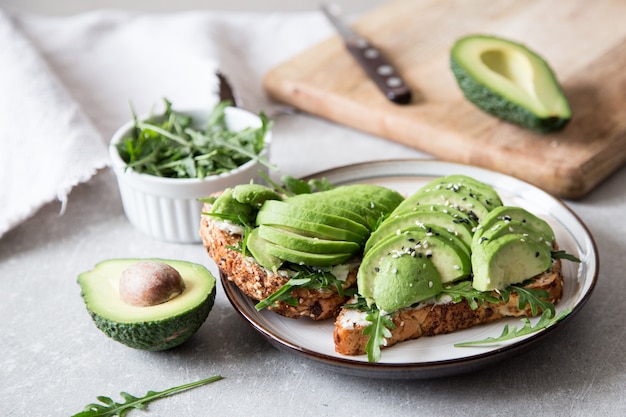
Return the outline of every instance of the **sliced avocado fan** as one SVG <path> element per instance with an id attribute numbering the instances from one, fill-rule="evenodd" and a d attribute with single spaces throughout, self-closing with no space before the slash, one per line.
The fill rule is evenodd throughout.
<path id="1" fill-rule="evenodd" d="M 481 109 L 501 119 L 541 133 L 556 131 L 564 128 L 571 118 L 572 114 L 569 104 L 552 70 L 546 61 L 525 46 L 510 40 L 484 35 L 470 35 L 457 40 L 451 49 L 450 62 L 452 71 L 462 91 L 467 99 Z"/>

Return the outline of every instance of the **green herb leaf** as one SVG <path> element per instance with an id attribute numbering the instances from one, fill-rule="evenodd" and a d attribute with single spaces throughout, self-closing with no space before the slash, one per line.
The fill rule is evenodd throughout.
<path id="1" fill-rule="evenodd" d="M 312 189 L 313 189 L 319 192 L 320 191 L 327 191 L 336 188 L 336 186 L 328 181 L 325 177 L 321 179 L 312 179 L 308 181 L 308 183 Z"/>
<path id="2" fill-rule="evenodd" d="M 292 176 L 285 175 L 281 177 L 281 181 L 284 185 L 287 190 L 292 194 L 298 195 L 301 194 L 310 194 L 312 191 L 311 187 L 308 182 L 303 180 L 292 177 Z"/>
<path id="3" fill-rule="evenodd" d="M 298 302 L 297 298 L 292 296 L 292 291 L 298 288 L 309 289 L 334 288 L 341 297 L 354 294 L 354 289 L 343 290 L 344 281 L 338 279 L 330 272 L 324 269 L 290 264 L 289 268 L 298 272 L 278 290 L 268 297 L 255 305 L 256 310 L 259 311 L 269 307 L 276 307 L 278 302 L 281 301 L 293 306 L 297 306 Z"/>
<path id="4" fill-rule="evenodd" d="M 499 291 L 505 302 L 508 302 L 511 293 L 515 291 L 518 295 L 518 309 L 521 310 L 525 309 L 527 305 L 531 308 L 532 315 L 537 315 L 540 308 L 542 312 L 549 310 L 554 314 L 555 312 L 555 305 L 549 301 L 549 294 L 546 290 L 529 288 L 522 284 L 516 285 L 511 285 Z"/>
<path id="5" fill-rule="evenodd" d="M 558 251 L 553 251 L 552 250 L 551 255 L 553 259 L 563 259 L 578 263 L 582 262 L 581 261 L 580 259 L 573 255 L 561 250 Z"/>
<path id="6" fill-rule="evenodd" d="M 489 337 L 482 340 L 458 343 L 453 346 L 458 347 L 463 347 L 483 345 L 492 345 L 536 332 L 549 327 L 561 320 L 572 312 L 569 308 L 557 316 L 554 316 L 553 310 L 545 310 L 542 314 L 539 320 L 535 326 L 532 325 L 530 319 L 526 318 L 521 319 L 523 326 L 519 329 L 514 326 L 510 328 L 506 324 L 503 331 L 499 337 Z"/>
<path id="7" fill-rule="evenodd" d="M 391 331 L 396 328 L 392 320 L 390 315 L 382 312 L 375 303 L 369 304 L 365 298 L 358 296 L 356 299 L 348 303 L 344 304 L 344 308 L 353 309 L 366 313 L 366 319 L 370 324 L 363 330 L 363 334 L 370 336 L 366 345 L 366 351 L 368 358 L 368 362 L 378 362 L 381 358 L 381 348 L 385 343 L 385 339 L 392 336 Z"/>
<path id="8" fill-rule="evenodd" d="M 441 293 L 436 297 L 439 301 L 443 296 L 447 296 L 451 297 L 453 302 L 457 303 L 463 300 L 466 300 L 472 309 L 477 309 L 479 305 L 482 305 L 487 302 L 496 303 L 502 300 L 497 297 L 495 297 L 491 291 L 479 291 L 473 288 L 470 281 L 462 281 L 457 284 L 445 287 Z"/>
<path id="9" fill-rule="evenodd" d="M 385 339 L 391 337 L 392 335 L 390 330 L 397 328 L 388 314 L 382 313 L 374 303 L 370 307 L 366 318 L 370 323 L 363 331 L 363 335 L 370 335 L 366 346 L 366 350 L 368 358 L 368 362 L 378 362 L 381 358 L 381 348 L 385 343 Z"/>
<path id="10" fill-rule="evenodd" d="M 207 384 L 223 379 L 223 377 L 219 375 L 171 388 L 158 392 L 152 391 L 148 391 L 146 395 L 142 397 L 136 397 L 123 391 L 119 395 L 126 401 L 122 403 L 118 403 L 106 396 L 98 396 L 97 399 L 103 404 L 94 403 L 87 405 L 83 411 L 73 415 L 72 417 L 111 417 L 115 416 L 124 417 L 133 409 L 145 409 L 148 403 L 198 386 Z"/>

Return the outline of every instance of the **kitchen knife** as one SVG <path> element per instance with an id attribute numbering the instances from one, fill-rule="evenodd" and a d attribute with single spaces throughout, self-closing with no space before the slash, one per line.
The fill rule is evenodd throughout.
<path id="1" fill-rule="evenodd" d="M 371 43 L 364 37 L 355 32 L 341 17 L 341 11 L 339 7 L 335 5 L 322 5 L 321 9 L 342 37 L 348 50 L 378 87 L 390 101 L 399 104 L 405 104 L 411 102 L 411 91 L 396 69 L 377 47 Z"/>

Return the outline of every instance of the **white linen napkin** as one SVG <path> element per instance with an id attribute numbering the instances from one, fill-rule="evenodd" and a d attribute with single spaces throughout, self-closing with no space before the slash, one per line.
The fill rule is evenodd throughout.
<path id="1" fill-rule="evenodd" d="M 73 186 L 90 178 L 97 169 L 104 167 L 107 163 L 106 149 L 98 133 L 31 44 L 16 28 L 6 14 L 0 12 L 0 48 L 2 55 L 0 62 L 0 193 L 2 201 L 0 205 L 0 235 L 32 214 L 43 204 L 57 198 L 64 202 Z"/>
<path id="2" fill-rule="evenodd" d="M 262 79 L 267 70 L 333 33 L 330 27 L 319 12 L 289 13 L 248 13 L 192 11 L 169 14 L 150 14 L 109 10 L 100 10 L 67 17 L 49 17 L 33 15 L 10 15 L 0 10 L 0 114 L 0 236 L 30 216 L 44 204 L 58 199 L 65 203 L 73 186 L 90 179 L 99 169 L 108 165 L 107 142 L 115 130 L 131 117 L 130 103 L 139 114 L 148 113 L 167 98 L 178 108 L 214 105 L 217 101 L 215 71 L 219 69 L 227 75 L 247 109 L 256 112 L 262 110 L 270 114 L 276 109 L 262 89 Z"/>

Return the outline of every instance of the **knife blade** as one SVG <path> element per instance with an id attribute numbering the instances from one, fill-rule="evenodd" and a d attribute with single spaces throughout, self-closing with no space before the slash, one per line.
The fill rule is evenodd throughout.
<path id="1" fill-rule="evenodd" d="M 412 97 L 411 90 L 393 65 L 384 55 L 380 49 L 373 44 L 366 38 L 360 35 L 349 26 L 342 17 L 341 10 L 338 6 L 333 4 L 329 5 L 324 4 L 320 7 L 328 19 L 343 39 L 347 49 L 361 66 L 370 78 L 389 100 L 397 104 L 406 104 L 410 102 Z"/>

